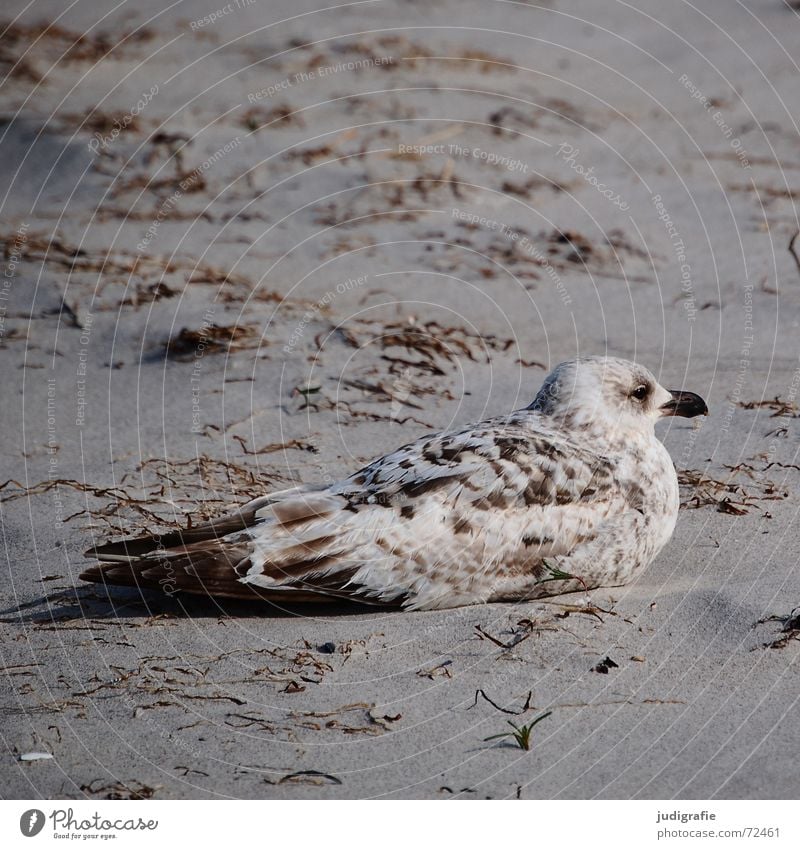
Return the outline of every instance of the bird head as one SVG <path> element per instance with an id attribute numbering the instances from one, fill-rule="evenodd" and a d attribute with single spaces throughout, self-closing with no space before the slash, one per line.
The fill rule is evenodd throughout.
<path id="1" fill-rule="evenodd" d="M 535 410 L 572 429 L 604 432 L 610 434 L 652 434 L 655 423 L 663 417 L 680 416 L 689 418 L 699 415 L 707 415 L 708 409 L 704 400 L 694 393 L 681 390 L 668 390 L 662 387 L 649 370 L 633 362 L 612 357 L 587 357 L 564 362 L 557 366 L 546 379 L 529 409 Z"/>

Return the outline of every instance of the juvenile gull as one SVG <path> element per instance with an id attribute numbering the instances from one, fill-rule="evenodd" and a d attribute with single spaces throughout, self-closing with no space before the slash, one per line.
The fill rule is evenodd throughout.
<path id="1" fill-rule="evenodd" d="M 257 498 L 229 515 L 189 529 L 100 546 L 85 553 L 101 562 L 82 573 L 83 580 L 248 599 L 256 597 L 284 603 L 345 599 L 415 610 L 534 598 L 590 588 L 623 584 L 653 560 L 672 535 L 679 508 L 677 475 L 667 450 L 655 436 L 654 425 L 661 417 L 708 414 L 704 400 L 692 392 L 664 390 L 646 368 L 619 358 L 589 357 L 562 363 L 549 375 L 529 407 L 473 425 L 419 438 L 330 486 L 305 485 Z"/>

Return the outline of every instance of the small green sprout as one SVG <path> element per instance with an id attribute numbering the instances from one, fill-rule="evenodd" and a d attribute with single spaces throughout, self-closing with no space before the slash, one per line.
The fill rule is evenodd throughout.
<path id="1" fill-rule="evenodd" d="M 535 584 L 541 584 L 552 581 L 571 580 L 576 580 L 582 584 L 584 588 L 588 590 L 586 583 L 581 577 L 561 570 L 557 565 L 550 563 L 547 559 L 543 559 L 542 562 L 548 572 L 548 577 L 537 580 Z"/>
<path id="2" fill-rule="evenodd" d="M 292 392 L 304 396 L 306 399 L 310 394 L 315 394 L 321 391 L 321 385 L 311 385 L 310 384 L 303 386 L 296 386 Z"/>
<path id="3" fill-rule="evenodd" d="M 510 737 L 516 741 L 518 747 L 526 751 L 530 751 L 531 736 L 531 732 L 534 726 L 552 714 L 552 711 L 548 711 L 528 724 L 519 726 L 512 721 L 507 721 L 513 730 L 490 736 L 484 739 L 484 742 Z"/>

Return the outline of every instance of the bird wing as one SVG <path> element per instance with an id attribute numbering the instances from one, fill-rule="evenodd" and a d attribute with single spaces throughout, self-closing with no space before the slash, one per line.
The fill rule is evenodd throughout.
<path id="1" fill-rule="evenodd" d="M 546 426 L 535 413 L 525 411 L 453 433 L 424 438 L 368 465 L 333 489 L 347 498 L 352 510 L 364 510 L 379 525 L 374 538 L 381 544 L 362 551 L 366 565 L 354 575 L 351 584 L 365 588 L 361 591 L 385 600 L 399 601 L 407 608 L 450 606 L 501 597 L 530 578 L 532 583 L 545 572 L 545 558 L 571 555 L 577 547 L 604 538 L 609 520 L 634 509 L 618 479 L 615 461 L 570 440 L 561 432 Z"/>
<path id="2" fill-rule="evenodd" d="M 296 600 L 343 597 L 374 603 L 419 606 L 446 583 L 462 579 L 461 570 L 479 563 L 478 571 L 512 569 L 519 562 L 567 553 L 594 533 L 612 509 L 618 507 L 619 493 L 612 462 L 570 442 L 563 435 L 543 425 L 534 412 L 521 412 L 452 432 L 423 437 L 375 461 L 330 488 L 301 487 L 255 500 L 233 515 L 202 526 L 153 541 L 127 541 L 92 550 L 87 554 L 110 561 L 83 575 L 89 579 L 163 586 L 170 581 L 177 589 L 247 597 L 254 592 L 271 599 Z"/>

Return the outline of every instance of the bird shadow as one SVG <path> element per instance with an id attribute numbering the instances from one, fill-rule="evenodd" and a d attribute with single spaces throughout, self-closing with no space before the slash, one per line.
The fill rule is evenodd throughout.
<path id="1" fill-rule="evenodd" d="M 63 626 L 79 620 L 102 620 L 139 618 L 148 619 L 207 619 L 234 618 L 238 619 L 337 618 L 387 610 L 386 608 L 338 599 L 322 604 L 306 603 L 280 604 L 264 599 L 231 599 L 182 593 L 167 594 L 156 591 L 122 587 L 102 587 L 87 585 L 58 589 L 27 602 L 0 610 L 0 622 L 6 623 Z"/>

